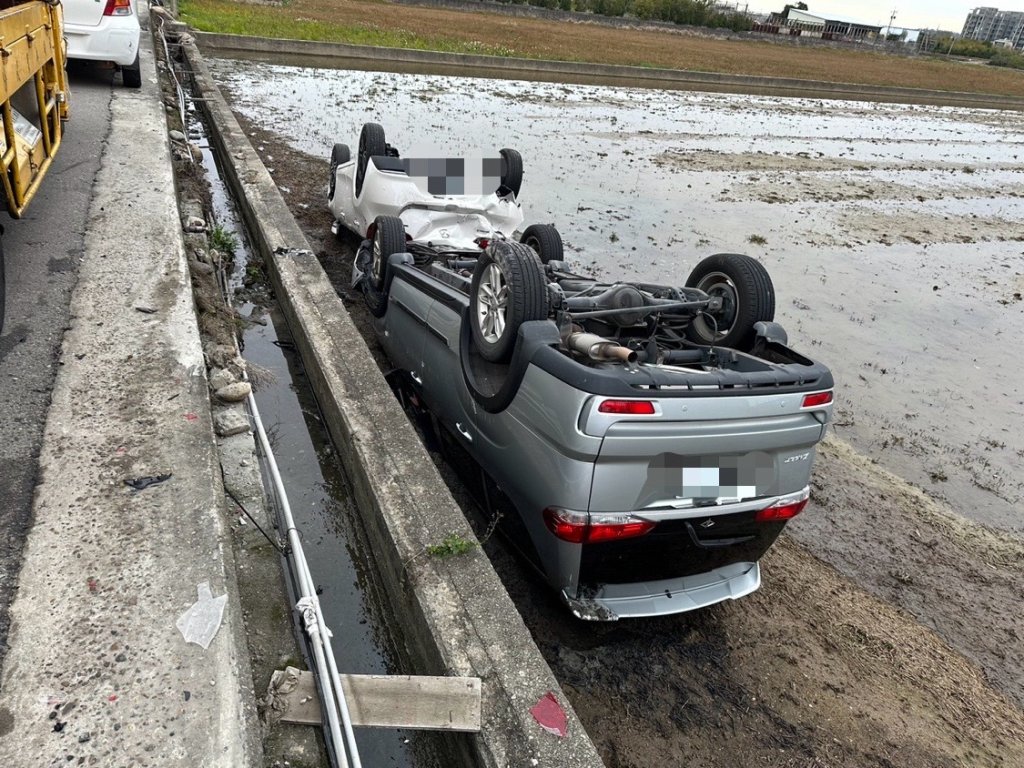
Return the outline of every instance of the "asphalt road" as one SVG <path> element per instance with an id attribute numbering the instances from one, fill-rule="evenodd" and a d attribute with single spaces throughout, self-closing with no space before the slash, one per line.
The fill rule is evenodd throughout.
<path id="1" fill-rule="evenodd" d="M 43 431 L 56 370 L 56 360 L 69 315 L 69 304 L 83 250 L 86 219 L 102 149 L 110 128 L 110 105 L 112 89 L 122 87 L 112 71 L 73 63 L 69 67 L 72 112 L 55 163 L 23 218 L 15 221 L 5 213 L 1 215 L 6 272 L 6 317 L 0 340 L 0 510 L 0 665 L 7 651 L 8 611 L 16 586 L 29 519 Z"/>

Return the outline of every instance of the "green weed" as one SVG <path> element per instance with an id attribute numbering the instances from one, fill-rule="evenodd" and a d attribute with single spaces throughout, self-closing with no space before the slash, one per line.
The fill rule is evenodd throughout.
<path id="1" fill-rule="evenodd" d="M 467 553 L 474 549 L 478 544 L 474 541 L 468 540 L 456 533 L 452 533 L 443 539 L 441 543 L 428 546 L 426 549 L 427 554 L 433 557 L 440 558 L 447 558 L 462 555 Z"/>
<path id="2" fill-rule="evenodd" d="M 226 229 L 220 224 L 214 226 L 210 233 L 210 246 L 225 255 L 233 255 L 239 246 L 240 242 L 237 234 Z"/>

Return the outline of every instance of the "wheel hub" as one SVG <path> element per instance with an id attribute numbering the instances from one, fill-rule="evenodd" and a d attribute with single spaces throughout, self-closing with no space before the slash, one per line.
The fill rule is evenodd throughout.
<path id="1" fill-rule="evenodd" d="M 714 322 L 710 322 L 704 315 L 698 315 L 694 322 L 705 336 L 709 338 L 720 339 L 726 337 L 736 320 L 738 304 L 738 296 L 737 289 L 733 281 L 725 274 L 721 272 L 713 272 L 704 276 L 695 287 L 712 297 L 720 300 L 721 308 L 710 313 Z"/>
<path id="2" fill-rule="evenodd" d="M 489 264 L 485 270 L 478 285 L 477 294 L 477 322 L 483 338 L 489 343 L 495 343 L 503 336 L 506 324 L 508 300 L 508 287 L 501 269 L 495 264 Z"/>
<path id="3" fill-rule="evenodd" d="M 372 248 L 372 272 L 375 280 L 380 283 L 383 273 L 383 261 L 382 250 L 379 237 L 375 235 Z"/>

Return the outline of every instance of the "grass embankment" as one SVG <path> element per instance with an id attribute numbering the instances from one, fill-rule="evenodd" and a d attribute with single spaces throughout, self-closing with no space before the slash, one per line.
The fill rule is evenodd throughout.
<path id="1" fill-rule="evenodd" d="M 503 56 L 515 56 L 515 52 L 507 46 L 486 44 L 479 41 L 462 39 L 459 35 L 418 34 L 407 29 L 360 21 L 345 23 L 350 17 L 345 13 L 308 14 L 300 9 L 301 3 L 257 5 L 226 0 L 183 0 L 180 4 L 180 18 L 198 30 L 250 36 L 346 43 L 362 45 Z"/>
<path id="2" fill-rule="evenodd" d="M 914 59 L 869 52 L 706 38 L 664 31 L 623 29 L 597 25 L 519 18 L 493 13 L 452 11 L 369 0 L 295 0 L 279 5 L 240 3 L 227 0 L 181 0 L 181 18 L 199 30 L 248 35 L 531 58 L 657 67 L 709 72 L 985 93 L 1024 97 L 1024 73 L 933 58 Z"/>

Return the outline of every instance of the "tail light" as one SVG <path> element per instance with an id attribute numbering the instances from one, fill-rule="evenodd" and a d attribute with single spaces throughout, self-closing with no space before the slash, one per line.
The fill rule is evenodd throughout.
<path id="1" fill-rule="evenodd" d="M 103 16 L 131 16 L 134 12 L 130 0 L 107 0 L 105 8 L 103 12 Z"/>
<path id="2" fill-rule="evenodd" d="M 772 505 L 757 512 L 755 516 L 755 522 L 783 522 L 791 519 L 800 513 L 805 507 L 809 500 L 809 489 L 805 487 L 802 491 L 779 498 Z"/>
<path id="3" fill-rule="evenodd" d="M 482 238 L 478 238 L 474 241 L 478 246 L 482 250 L 486 250 L 489 246 L 490 242 L 488 238 L 484 238 L 480 237 Z"/>
<path id="4" fill-rule="evenodd" d="M 804 396 L 801 407 L 804 408 L 816 407 L 826 405 L 833 401 L 833 391 L 827 391 L 825 392 L 813 393 Z"/>
<path id="5" fill-rule="evenodd" d="M 598 412 L 603 413 L 622 415 L 652 415 L 656 413 L 653 401 L 635 400 L 603 400 L 598 407 Z"/>
<path id="6" fill-rule="evenodd" d="M 543 511 L 545 523 L 550 531 L 561 540 L 573 543 L 594 543 L 632 538 L 644 535 L 653 529 L 656 523 L 636 517 L 628 513 L 589 513 L 550 507 Z"/>

